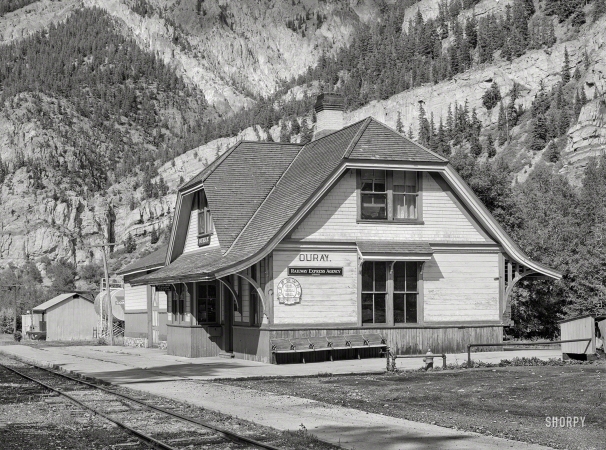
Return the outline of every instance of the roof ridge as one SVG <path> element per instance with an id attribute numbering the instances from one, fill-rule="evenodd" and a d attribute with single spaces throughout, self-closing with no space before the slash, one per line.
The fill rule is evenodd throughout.
<path id="1" fill-rule="evenodd" d="M 440 159 L 445 162 L 449 162 L 449 159 L 441 155 L 436 153 L 415 141 L 414 141 L 390 126 L 381 122 L 377 120 L 371 116 L 368 116 L 371 120 L 379 125 L 392 131 L 400 136 L 414 145 Z"/>
<path id="2" fill-rule="evenodd" d="M 195 183 L 203 182 L 209 175 L 213 173 L 220 164 L 244 141 L 239 140 L 231 147 L 212 161 L 198 173 L 192 177 L 187 181 L 176 188 L 179 193 L 182 189 L 186 186 L 195 178 L 200 175 L 206 170 L 210 168 L 213 164 L 217 163 L 209 172 L 204 179 L 198 181 Z"/>
<path id="3" fill-rule="evenodd" d="M 309 142 L 305 144 L 305 146 L 311 144 L 311 143 L 315 143 L 321 140 L 331 136 L 337 133 L 352 127 L 359 124 L 364 121 L 368 119 L 366 118 L 361 120 L 360 120 L 344 127 L 338 130 L 335 130 L 329 133 Z"/>
<path id="4" fill-rule="evenodd" d="M 371 115 L 362 120 L 364 122 L 362 126 L 358 131 L 348 146 L 345 152 L 342 157 L 343 160 L 348 158 L 363 134 L 372 120 Z"/>
<path id="5" fill-rule="evenodd" d="M 236 237 L 232 242 L 229 248 L 223 254 L 223 256 L 227 255 L 233 248 L 244 232 L 249 226 L 252 221 L 257 215 L 262 206 L 263 206 L 272 193 L 283 178 L 285 174 L 290 168 L 300 155 L 302 150 L 306 147 L 308 143 L 302 146 L 301 146 L 295 157 L 291 161 L 282 173 L 260 204 Z"/>

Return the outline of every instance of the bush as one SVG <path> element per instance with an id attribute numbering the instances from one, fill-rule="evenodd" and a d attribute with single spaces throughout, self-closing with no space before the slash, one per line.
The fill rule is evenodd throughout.
<path id="1" fill-rule="evenodd" d="M 22 339 L 22 333 L 19 331 L 15 331 L 13 335 L 16 342 L 20 342 Z"/>

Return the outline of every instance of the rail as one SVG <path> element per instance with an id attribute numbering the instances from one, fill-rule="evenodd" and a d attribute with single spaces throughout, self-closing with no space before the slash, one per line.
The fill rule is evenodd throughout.
<path id="1" fill-rule="evenodd" d="M 395 370 L 395 363 L 398 358 L 402 359 L 423 358 L 427 358 L 442 357 L 442 366 L 445 370 L 447 366 L 446 363 L 446 354 L 434 354 L 426 355 L 428 354 L 414 355 L 397 355 L 393 354 L 388 350 L 386 360 L 387 372 Z M 391 359 L 391 367 L 390 364 L 390 357 Z"/>
<path id="2" fill-rule="evenodd" d="M 555 341 L 546 341 L 524 342 L 508 342 L 494 343 L 472 344 L 467 344 L 468 366 L 471 366 L 471 347 L 501 347 L 510 346 L 549 345 L 553 345 L 566 343 L 579 342 L 583 342 L 587 341 L 587 346 L 584 352 L 586 352 L 591 342 L 592 338 L 586 338 L 582 339 L 578 339 Z"/>
<path id="3" fill-rule="evenodd" d="M 19 360 L 19 362 L 35 368 L 66 379 L 75 382 L 88 386 L 162 413 L 173 417 L 202 427 L 215 432 L 222 437 L 237 444 L 247 444 L 261 449 L 272 450 L 281 450 L 270 444 L 264 443 L 248 437 L 209 423 L 205 421 L 189 417 L 183 415 L 148 403 L 104 387 L 34 364 Z M 55 388 L 43 382 L 31 377 L 1 363 L 0 366 L 20 376 L 36 383 L 51 391 L 55 392 L 65 397 L 84 408 L 92 411 L 102 417 L 114 423 L 123 429 L 129 432 L 148 444 L 153 448 L 167 450 L 178 450 L 164 442 L 160 441 L 125 424 L 78 400 L 61 389 Z"/>

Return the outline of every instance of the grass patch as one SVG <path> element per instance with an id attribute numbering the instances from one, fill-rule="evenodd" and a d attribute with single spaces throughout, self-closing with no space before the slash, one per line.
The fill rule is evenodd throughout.
<path id="1" fill-rule="evenodd" d="M 592 364 L 554 360 L 541 362 L 532 358 L 516 358 L 491 367 L 484 366 L 478 370 L 458 370 L 425 372 L 413 371 L 379 375 L 339 376 L 325 376 L 251 380 L 223 380 L 223 384 L 230 384 L 277 394 L 300 397 L 416 421 L 559 448 L 586 449 L 601 449 L 606 441 L 606 427 L 604 421 L 606 414 L 606 366 L 602 360 Z M 573 416 L 584 417 L 584 427 L 566 428 L 546 427 L 546 418 Z"/>

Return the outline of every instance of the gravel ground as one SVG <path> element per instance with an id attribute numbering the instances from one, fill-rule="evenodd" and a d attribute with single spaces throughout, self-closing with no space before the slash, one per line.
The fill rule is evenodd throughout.
<path id="1" fill-rule="evenodd" d="M 525 442 L 546 445 L 557 448 L 584 449 L 606 449 L 606 366 L 603 362 L 588 365 L 496 368 L 434 372 L 404 372 L 394 375 L 352 376 L 331 376 L 327 374 L 318 377 L 223 380 L 216 382 L 276 394 L 307 398 L 327 403 L 400 418 Z M 576 416 L 585 418 L 584 426 L 556 428 L 546 426 L 546 417 Z"/>
<path id="2" fill-rule="evenodd" d="M 0 449 L 22 449 L 26 441 L 29 449 L 142 449 L 148 447 L 114 424 L 27 380 L 0 367 Z M 161 412 L 151 412 L 144 407 L 141 418 L 130 410 L 126 400 L 108 402 L 101 391 L 84 392 L 74 391 L 70 394 L 87 402 L 102 401 L 103 411 L 159 440 L 168 439 L 180 448 L 236 449 L 249 447 L 221 440 L 215 433 L 205 431 L 196 425 L 178 421 L 169 422 Z M 119 392 L 191 418 L 199 419 L 216 426 L 269 443 L 280 448 L 297 450 L 310 449 L 330 450 L 338 448 L 320 441 L 303 429 L 296 432 L 283 432 L 195 406 L 124 388 L 117 388 Z M 21 363 L 0 355 L 0 363 L 12 366 L 36 378 L 43 378 Z M 204 446 L 199 445 L 203 435 L 208 435 Z"/>

